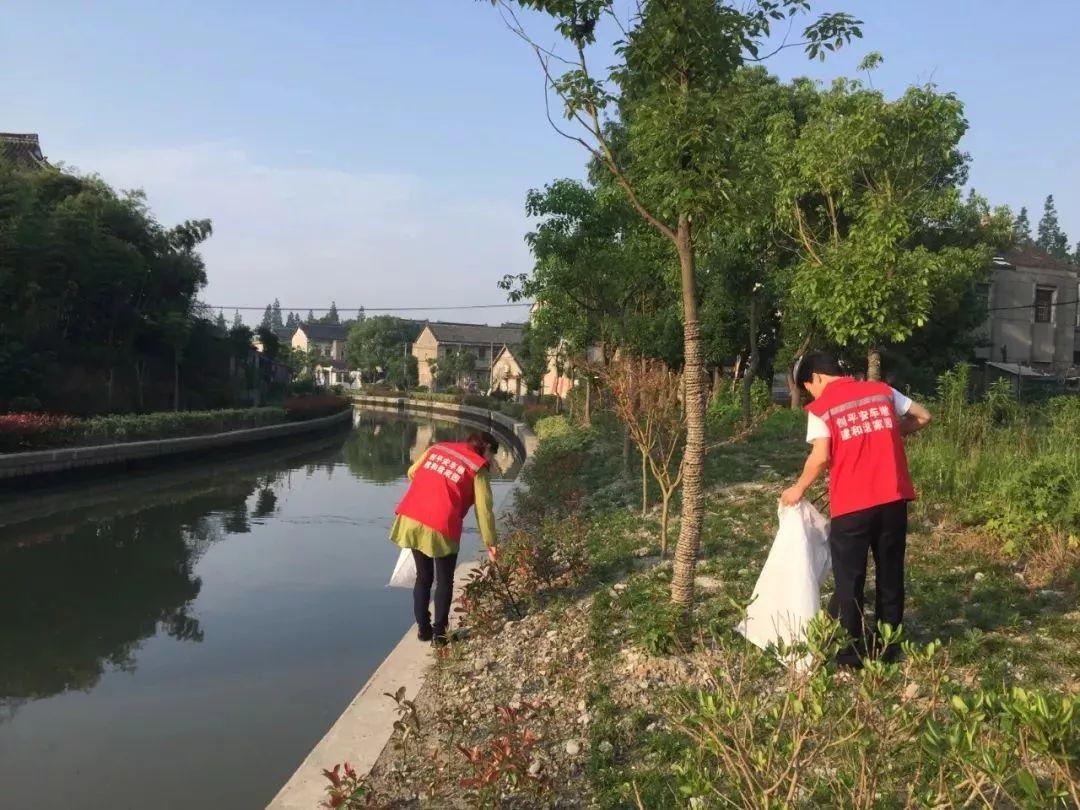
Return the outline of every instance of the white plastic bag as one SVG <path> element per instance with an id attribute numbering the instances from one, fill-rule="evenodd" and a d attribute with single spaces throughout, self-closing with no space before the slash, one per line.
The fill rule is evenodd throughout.
<path id="1" fill-rule="evenodd" d="M 830 567 L 827 521 L 811 503 L 802 500 L 796 507 L 779 506 L 779 527 L 767 559 L 758 578 L 746 616 L 736 629 L 750 641 L 762 649 L 782 641 L 788 645 L 805 640 L 806 626 L 819 610 L 821 584 Z M 793 663 L 804 664 L 806 660 Z"/>
<path id="2" fill-rule="evenodd" d="M 388 584 L 388 587 L 393 587 L 412 588 L 416 580 L 416 569 L 415 562 L 411 548 L 402 548 Z"/>

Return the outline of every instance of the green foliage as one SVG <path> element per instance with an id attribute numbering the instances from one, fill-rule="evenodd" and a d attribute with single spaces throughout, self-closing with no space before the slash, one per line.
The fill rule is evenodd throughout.
<path id="1" fill-rule="evenodd" d="M 383 377 L 389 383 L 403 390 L 417 383 L 418 376 L 416 359 L 408 349 L 417 336 L 417 328 L 413 323 L 393 316 L 381 315 L 356 321 L 349 330 L 346 346 L 346 357 L 350 366 L 360 370 L 363 380 L 371 382 Z"/>
<path id="2" fill-rule="evenodd" d="M 560 415 L 555 415 L 542 418 L 537 421 L 535 425 L 534 430 L 538 438 L 542 441 L 550 438 L 565 437 L 569 435 L 574 431 L 566 416 Z"/>
<path id="3" fill-rule="evenodd" d="M 1012 231 L 1013 236 L 1016 241 L 1031 241 L 1032 237 L 1031 226 L 1027 209 L 1026 207 L 1021 207 L 1019 214 L 1013 222 Z"/>
<path id="4" fill-rule="evenodd" d="M 874 348 L 905 341 L 928 322 L 938 300 L 970 288 L 974 279 L 987 267 L 992 245 L 1009 226 L 1008 212 L 998 211 L 986 227 L 973 223 L 958 190 L 966 178 L 966 157 L 957 146 L 967 127 L 961 102 L 952 94 L 937 93 L 933 87 L 911 87 L 895 102 L 854 80 L 839 80 L 810 106 L 807 121 L 800 126 L 793 117 L 778 116 L 771 141 L 785 179 L 778 204 L 791 232 L 797 233 L 803 257 L 794 275 L 793 293 L 807 306 L 830 340 L 845 347 Z"/>
<path id="5" fill-rule="evenodd" d="M 153 218 L 143 192 L 117 192 L 98 177 L 81 177 L 55 169 L 19 169 L 0 159 L 0 411 L 16 396 L 36 396 L 48 410 L 85 413 L 147 407 L 147 399 L 162 407 L 173 400 L 174 363 L 186 352 L 195 319 L 211 322 L 214 314 L 196 307 L 196 294 L 207 283 L 203 262 L 196 249 L 212 233 L 209 220 L 191 220 L 167 229 Z"/>
<path id="6" fill-rule="evenodd" d="M 1080 534 L 1080 458 L 1073 439 L 1080 427 L 1080 398 L 1060 397 L 1039 405 L 1018 405 L 1007 380 L 992 384 L 981 401 L 969 402 L 970 369 L 963 365 L 941 376 L 937 400 L 929 405 L 936 421 L 929 431 L 909 442 L 909 459 L 918 488 L 934 508 L 944 508 L 964 522 L 981 525 L 1002 541 L 1006 552 L 1014 554 L 1046 547 L 1054 535 Z"/>

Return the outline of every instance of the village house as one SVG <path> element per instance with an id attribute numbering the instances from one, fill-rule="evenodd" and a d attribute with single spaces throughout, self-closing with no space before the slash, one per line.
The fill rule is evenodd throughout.
<path id="1" fill-rule="evenodd" d="M 320 356 L 313 369 L 315 381 L 322 386 L 341 385 L 354 388 L 359 382 L 359 371 L 349 368 L 344 355 L 349 328 L 349 324 L 321 324 L 304 322 L 300 324 L 292 335 L 291 344 L 294 349 L 307 353 L 313 350 Z"/>
<path id="2" fill-rule="evenodd" d="M 1022 243 L 995 258 L 991 278 L 983 287 L 988 309 L 984 328 L 989 344 L 977 350 L 977 357 L 991 364 L 1030 368 L 1042 373 L 1062 376 L 1080 365 L 1080 274 L 1076 265 L 1051 256 L 1030 243 Z"/>
<path id="3" fill-rule="evenodd" d="M 521 344 L 523 324 L 506 323 L 496 327 L 484 325 L 441 322 L 427 322 L 412 346 L 412 355 L 417 358 L 419 385 L 435 389 L 438 363 L 452 353 L 462 351 L 473 357 L 472 374 L 457 382 L 474 383 L 481 391 L 488 391 L 491 385 L 493 365 L 502 348 Z"/>

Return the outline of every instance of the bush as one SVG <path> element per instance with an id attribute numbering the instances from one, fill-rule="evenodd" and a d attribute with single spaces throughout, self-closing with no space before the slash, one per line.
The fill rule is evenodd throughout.
<path id="1" fill-rule="evenodd" d="M 291 381 L 287 387 L 287 394 L 294 396 L 310 395 L 319 391 L 318 387 L 313 379 L 307 378 Z"/>
<path id="2" fill-rule="evenodd" d="M 513 419 L 520 420 L 524 416 L 525 406 L 512 402 L 504 402 L 497 407 L 501 413 Z"/>
<path id="3" fill-rule="evenodd" d="M 522 417 L 526 424 L 534 429 L 540 420 L 548 417 L 554 413 L 552 408 L 542 404 L 527 404 L 524 408 Z"/>
<path id="4" fill-rule="evenodd" d="M 553 437 L 567 436 L 572 432 L 572 428 L 566 417 L 562 415 L 540 417 L 535 423 L 534 429 L 537 436 L 541 441 Z"/>
<path id="5" fill-rule="evenodd" d="M 418 385 L 413 388 L 411 393 L 415 394 L 420 393 L 428 393 L 430 390 L 428 386 L 424 385 Z"/>

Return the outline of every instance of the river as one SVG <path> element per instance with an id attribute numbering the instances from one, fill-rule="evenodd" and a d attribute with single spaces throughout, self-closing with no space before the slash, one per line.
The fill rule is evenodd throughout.
<path id="1" fill-rule="evenodd" d="M 460 438 L 468 429 L 446 423 L 358 413 L 353 431 L 199 465 L 192 463 L 0 499 L 0 808 L 86 810 L 264 807 L 412 623 L 410 593 L 385 587 L 398 551 L 386 540 L 394 507 L 405 490 L 409 461 L 434 441 Z M 502 449 L 493 486 L 497 504 L 516 472 L 517 460 Z M 463 555 L 478 547 L 474 517 L 469 517 Z"/>

